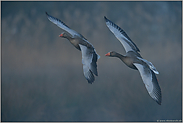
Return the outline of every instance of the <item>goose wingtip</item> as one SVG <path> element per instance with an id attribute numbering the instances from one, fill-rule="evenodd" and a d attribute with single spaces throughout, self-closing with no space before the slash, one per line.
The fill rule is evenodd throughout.
<path id="1" fill-rule="evenodd" d="M 155 101 L 160 105 L 161 105 L 161 101 Z"/>
<path id="2" fill-rule="evenodd" d="M 104 16 L 105 21 L 107 21 L 108 20 L 106 16 Z"/>
<path id="3" fill-rule="evenodd" d="M 161 94 L 159 98 L 154 98 L 155 101 L 160 105 L 161 105 L 162 101 Z"/>
<path id="4" fill-rule="evenodd" d="M 46 16 L 49 17 L 50 15 L 45 11 Z"/>
<path id="5" fill-rule="evenodd" d="M 94 80 L 91 80 L 87 79 L 87 80 L 89 84 L 93 84 L 94 82 Z"/>
<path id="6" fill-rule="evenodd" d="M 88 82 L 89 84 L 93 84 L 93 82 Z"/>

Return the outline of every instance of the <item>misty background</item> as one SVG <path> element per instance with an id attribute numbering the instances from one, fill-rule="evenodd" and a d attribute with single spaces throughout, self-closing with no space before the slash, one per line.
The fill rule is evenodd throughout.
<path id="1" fill-rule="evenodd" d="M 182 120 L 182 85 L 181 80 L 182 56 L 181 52 L 182 38 L 182 2 L 122 2 L 117 2 L 1 2 L 1 59 L 2 66 L 1 75 L 1 121 L 118 121 L 122 122 L 127 121 L 148 121 L 169 120 Z M 140 53 L 144 59 L 152 62 L 159 72 L 158 78 L 162 93 L 162 105 L 159 105 L 149 96 L 140 76 L 139 72 L 129 68 L 123 62 L 116 58 L 105 57 L 106 53 L 113 50 L 125 55 L 125 50 L 121 44 L 109 30 L 105 24 L 104 15 L 123 29 L 141 51 Z M 61 20 L 71 28 L 80 33 L 92 43 L 98 53 L 101 57 L 97 62 L 99 75 L 93 84 L 88 84 L 83 74 L 81 56 L 81 52 L 72 46 L 68 40 L 58 36 L 64 31 L 52 23 L 47 18 L 45 12 Z"/>

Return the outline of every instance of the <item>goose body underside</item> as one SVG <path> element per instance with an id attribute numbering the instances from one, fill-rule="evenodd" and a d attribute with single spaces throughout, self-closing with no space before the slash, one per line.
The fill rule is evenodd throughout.
<path id="1" fill-rule="evenodd" d="M 136 66 L 133 64 L 133 60 L 132 59 L 127 57 L 128 58 L 126 58 L 123 60 L 122 61 L 129 67 L 133 69 L 137 70 Z"/>

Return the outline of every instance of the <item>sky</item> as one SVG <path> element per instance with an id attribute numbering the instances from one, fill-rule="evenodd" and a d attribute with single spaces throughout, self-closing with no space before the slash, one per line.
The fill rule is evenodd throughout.
<path id="1" fill-rule="evenodd" d="M 76 121 L 80 122 L 85 121 L 109 121 L 130 122 L 144 121 L 151 122 L 172 120 L 177 121 L 182 121 L 182 78 L 181 74 L 182 62 L 182 1 L 173 1 L 165 2 L 153 1 L 149 2 L 143 1 L 139 2 L 133 1 L 118 1 L 114 2 L 106 1 L 96 2 L 89 1 L 75 2 L 71 1 L 65 2 L 61 1 L 51 2 L 38 2 L 34 1 L 30 2 L 9 2 L 1 1 L 1 69 L 1 121 Z M 162 92 L 162 105 L 159 105 L 149 96 L 138 71 L 129 68 L 123 62 L 116 58 L 110 58 L 105 56 L 106 52 L 113 51 L 126 55 L 124 48 L 107 27 L 104 20 L 105 16 L 124 30 L 130 38 L 137 46 L 140 50 L 141 56 L 145 59 L 152 62 L 160 74 L 156 75 Z M 82 34 L 95 48 L 97 53 L 101 56 L 97 63 L 99 75 L 93 84 L 88 84 L 83 74 L 81 52 L 72 46 L 67 39 L 60 38 L 59 35 L 64 31 L 49 21 L 46 16 L 45 12 L 61 20 L 72 29 Z"/>

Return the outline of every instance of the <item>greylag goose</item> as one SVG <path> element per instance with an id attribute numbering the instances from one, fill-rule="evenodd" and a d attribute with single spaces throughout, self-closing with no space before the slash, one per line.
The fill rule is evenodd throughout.
<path id="1" fill-rule="evenodd" d="M 77 32 L 71 29 L 64 23 L 60 20 L 52 16 L 51 16 L 46 12 L 47 17 L 51 22 L 55 24 L 59 27 L 67 32 L 67 33 L 64 32 L 59 35 L 60 37 L 68 39 L 73 46 L 82 52 L 82 59 L 83 69 L 84 75 L 88 82 L 88 83 L 92 84 L 93 83 L 95 79 L 94 75 L 98 76 L 97 67 L 97 61 L 100 57 L 96 52 L 96 51 L 91 43 L 88 42 L 86 38 Z M 69 33 L 70 35 L 66 34 Z"/>
<path id="2" fill-rule="evenodd" d="M 123 46 L 126 52 L 126 55 L 122 55 L 114 51 L 108 52 L 105 56 L 116 57 L 122 60 L 127 66 L 131 68 L 139 71 L 146 88 L 150 96 L 160 105 L 161 105 L 161 90 L 157 79 L 155 74 L 159 74 L 159 73 L 153 65 L 152 63 L 142 58 L 140 54 L 137 52 L 141 52 L 140 51 L 136 45 L 132 41 L 128 36 L 121 28 L 111 21 L 104 16 L 104 18 L 106 22 L 106 24 L 109 29 L 121 43 Z"/>

